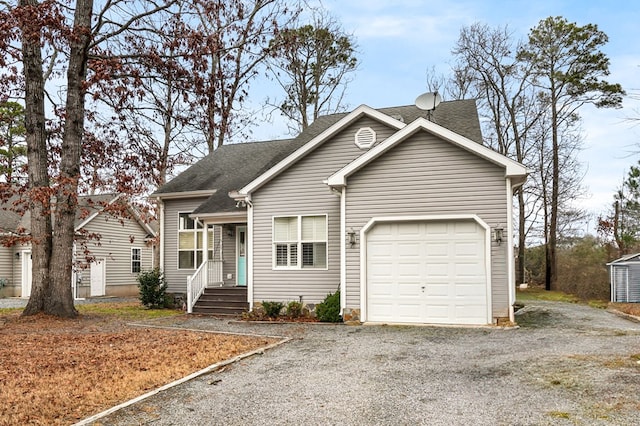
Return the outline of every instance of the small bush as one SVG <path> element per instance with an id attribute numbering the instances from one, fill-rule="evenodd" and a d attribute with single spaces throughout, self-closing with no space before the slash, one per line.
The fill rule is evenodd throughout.
<path id="1" fill-rule="evenodd" d="M 137 277 L 140 293 L 139 297 L 142 304 L 150 308 L 162 308 L 166 307 L 167 303 L 166 293 L 167 285 L 163 274 L 158 267 L 156 269 L 141 272 Z"/>
<path id="2" fill-rule="evenodd" d="M 282 309 L 283 309 L 284 305 L 282 302 L 277 302 L 263 301 L 262 304 L 264 310 L 266 315 L 271 318 L 275 318 L 279 316 Z"/>
<path id="3" fill-rule="evenodd" d="M 286 309 L 286 315 L 291 318 L 297 318 L 301 316 L 302 315 L 303 305 L 301 302 L 295 301 L 291 301 L 287 304 Z"/>
<path id="4" fill-rule="evenodd" d="M 336 291 L 335 293 L 329 294 L 325 297 L 324 301 L 320 303 L 316 306 L 316 315 L 319 321 L 326 322 L 341 322 L 342 320 L 340 313 L 340 292 Z"/>

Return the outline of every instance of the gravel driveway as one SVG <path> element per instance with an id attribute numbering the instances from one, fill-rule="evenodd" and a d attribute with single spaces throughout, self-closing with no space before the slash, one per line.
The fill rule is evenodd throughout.
<path id="1" fill-rule="evenodd" d="M 197 378 L 115 413 L 95 424 L 122 425 L 343 425 L 640 425 L 640 325 L 607 312 L 582 305 L 551 302 L 533 302 L 517 315 L 520 329 L 386 326 L 284 325 L 247 324 L 196 316 L 182 317 L 175 326 L 192 328 L 287 336 L 294 339 L 278 347 L 229 366 L 224 370 Z"/>

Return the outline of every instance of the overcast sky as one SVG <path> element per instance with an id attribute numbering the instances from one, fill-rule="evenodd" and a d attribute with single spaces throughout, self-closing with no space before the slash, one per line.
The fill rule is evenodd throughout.
<path id="1" fill-rule="evenodd" d="M 626 91 L 640 93 L 640 6 L 634 0 L 620 1 L 567 1 L 563 0 L 503 1 L 364 0 L 322 0 L 324 7 L 340 20 L 346 31 L 352 33 L 357 40 L 360 65 L 348 89 L 346 101 L 352 109 L 364 103 L 374 108 L 413 104 L 417 96 L 426 91 L 426 72 L 433 67 L 440 73 L 449 74 L 451 59 L 450 51 L 457 39 L 461 28 L 479 22 L 495 26 L 509 25 L 517 37 L 525 38 L 531 28 L 544 18 L 551 16 L 561 16 L 579 25 L 594 24 L 609 36 L 609 42 L 603 49 L 611 61 L 609 81 L 621 84 Z M 585 149 L 580 155 L 586 173 L 584 181 L 590 195 L 579 203 L 596 214 L 605 210 L 629 166 L 640 160 L 640 155 L 632 155 L 633 150 L 640 151 L 640 127 L 636 127 L 625 118 L 640 117 L 640 102 L 625 99 L 624 108 L 619 110 L 599 110 L 589 107 L 582 110 Z"/>

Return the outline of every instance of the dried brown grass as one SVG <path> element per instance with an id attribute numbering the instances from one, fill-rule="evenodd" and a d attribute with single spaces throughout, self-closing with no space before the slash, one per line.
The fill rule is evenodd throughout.
<path id="1" fill-rule="evenodd" d="M 221 361 L 273 342 L 266 338 L 224 335 L 193 331 L 130 327 L 125 324 L 125 318 L 107 314 L 82 315 L 76 320 L 62 320 L 45 316 L 21 318 L 18 312 L 0 316 L 0 425 L 31 424 L 70 424 Z"/>
<path id="2" fill-rule="evenodd" d="M 612 303 L 608 304 L 611 308 L 627 314 L 635 316 L 640 318 L 640 303 Z"/>

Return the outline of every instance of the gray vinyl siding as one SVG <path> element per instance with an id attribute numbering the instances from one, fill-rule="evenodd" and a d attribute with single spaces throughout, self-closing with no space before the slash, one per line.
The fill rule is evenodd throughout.
<path id="1" fill-rule="evenodd" d="M 327 295 L 339 289 L 340 279 L 340 198 L 332 193 L 323 181 L 335 172 L 365 152 L 359 149 L 354 142 L 355 133 L 362 127 L 370 127 L 376 132 L 378 143 L 391 135 L 394 131 L 372 119 L 363 118 L 326 142 L 251 195 L 254 211 L 253 236 L 253 302 L 298 300 L 301 296 L 304 303 L 317 303 L 323 300 Z M 326 269 L 274 270 L 272 254 L 272 221 L 274 216 L 327 215 L 328 261 Z"/>
<path id="2" fill-rule="evenodd" d="M 353 228 L 357 233 L 372 217 L 379 216 L 476 214 L 492 228 L 499 224 L 506 230 L 508 221 L 506 183 L 503 168 L 425 132 L 419 132 L 397 146 L 347 179 L 346 216 L 346 229 Z M 494 317 L 506 317 L 509 312 L 508 299 L 507 244 L 498 246 L 493 242 L 491 251 L 492 303 L 492 313 Z M 347 308 L 360 308 L 360 240 L 354 248 L 347 247 L 347 271 L 346 298 Z"/>
<path id="3" fill-rule="evenodd" d="M 187 276 L 192 275 L 196 269 L 184 269 L 178 270 L 178 225 L 179 213 L 191 212 L 207 199 L 202 198 L 196 198 L 172 200 L 164 200 L 164 233 L 166 234 L 160 237 L 164 239 L 164 274 L 167 281 L 168 287 L 167 291 L 174 293 L 185 293 L 187 284 Z"/>
<path id="4" fill-rule="evenodd" d="M 0 292 L 0 297 L 14 296 L 14 287 L 15 281 L 13 278 L 14 270 L 14 264 L 20 265 L 19 259 L 16 259 L 12 248 L 0 245 L 0 278 L 6 279 L 5 287 Z"/>
<path id="5" fill-rule="evenodd" d="M 153 250 L 151 245 L 146 243 L 147 232 L 137 221 L 131 218 L 118 218 L 105 213 L 101 213 L 82 228 L 91 234 L 95 233 L 100 236 L 99 240 L 86 240 L 86 248 L 90 251 L 89 255 L 98 259 L 105 259 L 106 286 L 105 291 L 107 296 L 134 296 L 138 295 L 137 282 L 138 273 L 131 273 L 131 248 L 141 248 L 141 271 L 151 270 L 153 266 Z M 81 273 L 81 282 L 82 292 L 79 296 L 88 296 L 90 287 L 90 267 L 85 263 Z M 83 246 L 77 241 L 76 248 L 79 261 L 83 261 Z"/>

